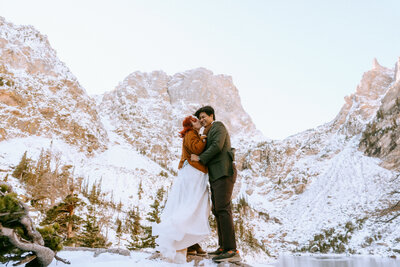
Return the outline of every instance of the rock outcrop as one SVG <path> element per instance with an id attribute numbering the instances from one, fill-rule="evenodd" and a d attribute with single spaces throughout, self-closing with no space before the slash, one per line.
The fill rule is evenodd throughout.
<path id="1" fill-rule="evenodd" d="M 0 17 L 0 140 L 34 135 L 52 138 L 61 138 L 68 143 L 79 146 L 81 150 L 90 153 L 96 150 L 105 150 L 107 141 L 107 133 L 101 123 L 95 107 L 95 102 L 88 96 L 83 88 L 63 63 L 58 59 L 56 53 L 51 47 L 46 37 L 30 26 L 16 26 Z"/>
<path id="2" fill-rule="evenodd" d="M 360 149 L 366 153 L 369 156 L 379 157 L 383 160 L 382 165 L 386 168 L 393 170 L 400 171 L 400 127 L 399 129 L 400 121 L 400 78 L 398 66 L 399 66 L 400 58 L 398 59 L 392 81 L 387 92 L 381 102 L 381 104 L 373 120 L 367 125 L 360 142 Z"/>
<path id="3" fill-rule="evenodd" d="M 102 117 L 107 118 L 113 132 L 121 136 L 137 150 L 164 165 L 175 165 L 180 156 L 181 142 L 178 133 L 182 127 L 181 123 L 184 117 L 191 115 L 200 107 L 204 105 L 211 105 L 215 108 L 216 119 L 224 122 L 233 137 L 243 135 L 248 137 L 260 135 L 248 114 L 243 110 L 237 88 L 233 84 L 231 77 L 224 75 L 215 75 L 210 71 L 203 68 L 199 68 L 170 76 L 160 70 L 149 73 L 134 72 L 124 79 L 113 91 L 105 93 L 99 103 L 99 109 Z"/>

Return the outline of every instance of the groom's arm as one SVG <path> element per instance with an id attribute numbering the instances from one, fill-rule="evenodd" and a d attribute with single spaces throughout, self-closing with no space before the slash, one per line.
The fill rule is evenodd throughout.
<path id="1" fill-rule="evenodd" d="M 225 141 L 227 135 L 227 131 L 224 125 L 220 122 L 214 122 L 215 125 L 212 127 L 216 127 L 216 129 L 211 129 L 213 130 L 209 132 L 208 141 L 210 143 L 208 148 L 199 156 L 200 161 L 204 164 L 207 165 L 208 162 L 213 159 L 216 155 L 222 151 Z"/>

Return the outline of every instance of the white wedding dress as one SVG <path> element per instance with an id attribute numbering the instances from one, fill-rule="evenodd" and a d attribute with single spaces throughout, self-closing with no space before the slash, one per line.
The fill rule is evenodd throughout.
<path id="1" fill-rule="evenodd" d="M 183 167 L 178 171 L 178 175 L 174 182 L 168 195 L 167 201 L 164 210 L 162 211 L 160 224 L 153 223 L 152 228 L 152 235 L 157 236 L 156 241 L 157 245 L 156 250 L 160 251 L 162 255 L 171 261 L 177 263 L 181 263 L 186 262 L 186 251 L 176 252 L 182 250 L 201 241 L 211 233 L 208 220 L 210 212 L 210 204 L 208 186 L 208 175 L 189 165 L 186 160 Z"/>

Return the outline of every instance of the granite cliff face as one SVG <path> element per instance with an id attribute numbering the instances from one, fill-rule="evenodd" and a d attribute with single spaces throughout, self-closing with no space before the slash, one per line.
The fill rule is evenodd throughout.
<path id="1" fill-rule="evenodd" d="M 250 137 L 255 134 L 258 134 L 255 126 L 250 117 L 244 110 L 241 104 L 238 90 L 234 85 L 231 77 L 227 75 L 215 75 L 209 70 L 202 68 L 196 69 L 173 75 L 168 82 L 168 92 L 171 104 L 177 112 L 181 111 L 184 114 L 193 114 L 198 107 L 206 105 L 212 105 L 215 109 L 216 115 L 216 119 L 222 121 L 230 131 L 232 135 L 237 135 L 244 134 Z"/>
<path id="2" fill-rule="evenodd" d="M 224 75 L 215 75 L 210 71 L 203 68 L 199 68 L 170 76 L 160 70 L 149 73 L 136 72 L 131 74 L 112 91 L 104 94 L 99 102 L 99 109 L 102 117 L 106 119 L 112 127 L 113 131 L 122 137 L 137 150 L 153 159 L 161 164 L 175 167 L 177 160 L 180 156 L 181 142 L 177 132 L 181 131 L 183 118 L 194 113 L 200 107 L 204 105 L 212 105 L 215 109 L 217 120 L 222 120 L 230 131 L 232 137 L 238 137 L 244 135 L 248 137 L 260 135 L 248 114 L 243 110 L 238 92 L 232 81 L 231 77 Z"/>
<path id="3" fill-rule="evenodd" d="M 378 62 L 374 60 L 372 70 L 365 73 L 354 94 L 345 97 L 345 103 L 334 120 L 316 128 L 294 135 L 283 140 L 272 140 L 253 144 L 252 148 L 248 150 L 246 154 L 241 155 L 241 164 L 243 169 L 247 169 L 250 162 L 255 163 L 254 167 L 257 173 L 260 173 L 277 181 L 286 179 L 290 172 L 294 171 L 295 164 L 302 158 L 313 156 L 318 160 L 331 158 L 342 150 L 348 141 L 362 133 L 366 126 L 375 116 L 377 111 L 381 107 L 381 102 L 393 81 L 393 70 L 388 69 L 380 66 Z M 305 174 L 304 175 L 310 178 L 318 174 L 314 172 Z"/>
<path id="4" fill-rule="evenodd" d="M 400 171 L 400 131 L 399 127 L 400 123 L 400 72 L 399 68 L 400 64 L 400 57 L 396 64 L 396 65 L 392 81 L 386 94 L 382 100 L 380 107 L 376 114 L 375 118 L 368 124 L 362 136 L 360 144 L 360 149 L 366 153 L 369 156 L 377 157 L 383 160 L 382 165 L 386 168 L 398 171 Z"/>
<path id="5" fill-rule="evenodd" d="M 93 101 L 86 93 L 77 80 L 63 63 L 58 59 L 55 51 L 50 46 L 46 36 L 41 34 L 31 26 L 16 26 L 6 21 L 0 17 L 0 140 L 34 135 L 52 138 L 60 138 L 73 145 L 78 146 L 80 150 L 90 153 L 95 150 L 105 150 L 107 141 L 107 133 L 101 123 Z"/>

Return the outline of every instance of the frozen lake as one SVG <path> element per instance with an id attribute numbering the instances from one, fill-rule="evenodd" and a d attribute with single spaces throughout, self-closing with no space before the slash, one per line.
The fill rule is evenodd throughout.
<path id="1" fill-rule="evenodd" d="M 282 255 L 274 266 L 279 267 L 400 267 L 400 260 L 386 257 L 359 255 L 350 256 L 342 255 L 301 255 L 297 256 L 293 255 Z"/>

